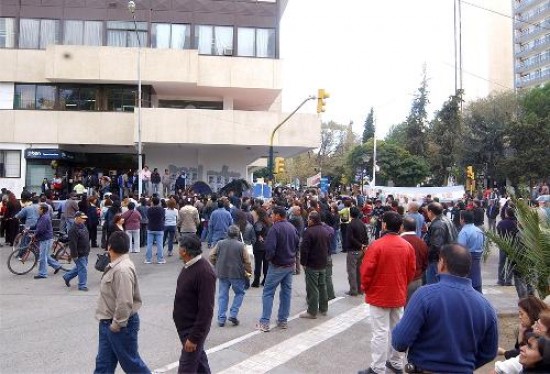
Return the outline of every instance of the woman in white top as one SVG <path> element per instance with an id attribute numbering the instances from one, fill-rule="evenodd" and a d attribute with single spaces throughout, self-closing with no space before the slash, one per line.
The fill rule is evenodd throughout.
<path id="1" fill-rule="evenodd" d="M 175 209 L 177 205 L 175 200 L 171 198 L 167 201 L 166 205 L 165 214 L 164 235 L 163 240 L 163 248 L 166 244 L 166 241 L 168 241 L 168 256 L 172 256 L 173 246 L 176 229 L 178 213 L 178 209 Z"/>

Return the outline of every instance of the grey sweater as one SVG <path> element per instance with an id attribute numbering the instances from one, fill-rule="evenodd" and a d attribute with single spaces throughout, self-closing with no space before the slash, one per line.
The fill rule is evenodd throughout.
<path id="1" fill-rule="evenodd" d="M 218 242 L 210 254 L 210 260 L 216 270 L 217 277 L 221 278 L 240 279 L 245 277 L 245 272 L 251 275 L 252 269 L 250 259 L 248 254 L 244 247 L 243 243 L 236 239 L 225 239 Z"/>

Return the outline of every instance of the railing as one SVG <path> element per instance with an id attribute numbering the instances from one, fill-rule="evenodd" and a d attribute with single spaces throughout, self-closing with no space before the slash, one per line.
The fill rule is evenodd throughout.
<path id="1" fill-rule="evenodd" d="M 527 8 L 535 2 L 537 0 L 524 0 L 520 2 L 516 2 L 514 9 L 517 12 L 521 12 Z"/>
<path id="2" fill-rule="evenodd" d="M 538 26 L 534 26 L 529 32 L 525 32 L 516 34 L 515 38 L 515 42 L 518 43 L 524 42 L 529 39 L 531 39 L 543 34 L 550 32 L 550 18 L 542 23 Z"/>
<path id="3" fill-rule="evenodd" d="M 537 58 L 530 58 L 527 60 L 517 65 L 517 72 L 519 72 L 534 69 L 546 63 L 550 63 L 550 52 L 547 52 L 547 53 Z"/>
<path id="4" fill-rule="evenodd" d="M 524 23 L 528 23 L 536 19 L 542 15 L 543 17 L 546 12 L 550 10 L 550 3 L 547 3 L 547 4 L 533 10 L 524 15 L 515 17 L 515 24 L 516 28 L 519 24 Z"/>
<path id="5" fill-rule="evenodd" d="M 549 82 L 550 80 L 550 70 L 548 70 L 540 74 L 536 74 L 516 80 L 516 86 L 519 88 L 530 86 L 538 84 L 543 83 L 548 80 Z"/>
<path id="6" fill-rule="evenodd" d="M 536 43 L 531 43 L 533 44 L 521 50 L 516 53 L 516 57 L 519 58 L 524 57 L 542 50 L 549 47 L 550 45 L 550 35 L 541 39 Z"/>

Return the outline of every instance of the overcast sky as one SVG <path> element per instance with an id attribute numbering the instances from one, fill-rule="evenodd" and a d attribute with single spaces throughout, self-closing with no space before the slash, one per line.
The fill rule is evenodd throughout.
<path id="1" fill-rule="evenodd" d="M 291 111 L 309 94 L 316 94 L 318 88 L 323 88 L 330 93 L 323 121 L 333 120 L 343 124 L 353 121 L 355 132 L 360 133 L 370 106 L 374 107 L 377 123 L 377 137 L 382 138 L 393 124 L 401 123 L 408 114 L 413 96 L 421 81 L 422 66 L 426 62 L 429 81 L 430 117 L 454 91 L 453 0 L 402 0 L 386 1 L 364 0 L 290 0 L 281 23 L 281 56 L 283 60 L 284 89 L 283 94 L 283 111 Z M 470 23 L 464 38 L 468 43 L 469 62 L 464 80 L 471 80 L 470 86 L 478 84 L 485 89 L 486 83 L 482 78 L 488 75 L 486 57 L 480 52 L 485 48 L 483 35 L 487 33 L 484 18 L 487 12 L 463 5 L 463 15 Z M 311 102 L 302 111 L 315 112 L 316 104 Z M 484 95 L 485 91 L 471 88 L 469 92 Z"/>

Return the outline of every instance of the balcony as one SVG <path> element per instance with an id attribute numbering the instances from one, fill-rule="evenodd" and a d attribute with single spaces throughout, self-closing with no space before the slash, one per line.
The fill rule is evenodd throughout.
<path id="1" fill-rule="evenodd" d="M 514 9 L 514 10 L 516 13 L 520 13 L 524 12 L 532 6 L 536 4 L 537 4 L 537 0 L 522 0 L 520 3 L 516 2 Z"/>
<path id="2" fill-rule="evenodd" d="M 534 27 L 531 31 L 524 33 L 517 34 L 515 37 L 515 42 L 519 44 L 527 42 L 547 33 L 550 31 L 550 19 L 548 19 L 540 24 L 540 27 Z"/>
<path id="3" fill-rule="evenodd" d="M 516 58 L 522 58 L 535 54 L 544 50 L 550 47 L 550 36 L 547 36 L 541 40 L 540 41 L 540 42 L 535 45 L 528 47 L 523 50 L 516 53 Z"/>
<path id="4" fill-rule="evenodd" d="M 534 23 L 547 17 L 550 15 L 550 3 L 546 4 L 529 12 L 528 13 L 520 16 L 516 16 L 515 19 L 514 26 L 516 29 L 519 28 L 527 23 Z"/>
<path id="5" fill-rule="evenodd" d="M 517 88 L 524 88 L 537 86 L 539 85 L 550 81 L 550 70 L 547 70 L 547 71 L 539 75 L 530 76 L 529 78 L 521 78 L 516 80 L 516 84 Z"/>
<path id="6" fill-rule="evenodd" d="M 528 71 L 536 69 L 548 64 L 550 64 L 550 51 L 542 56 L 536 59 L 532 59 L 531 61 L 521 63 L 517 65 L 516 69 L 516 73 L 519 74 L 525 73 Z"/>

